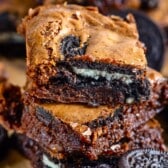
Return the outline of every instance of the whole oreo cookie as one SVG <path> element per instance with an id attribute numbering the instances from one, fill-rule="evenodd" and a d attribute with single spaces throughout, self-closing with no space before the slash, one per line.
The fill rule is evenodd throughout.
<path id="1" fill-rule="evenodd" d="M 133 150 L 126 153 L 120 158 L 119 163 L 119 168 L 167 168 L 168 166 L 168 153 L 166 152 L 162 152 L 157 150 L 151 149 L 135 149 L 137 150 Z"/>
<path id="2" fill-rule="evenodd" d="M 111 13 L 109 14 L 113 14 L 118 15 L 124 18 L 125 18 L 128 13 L 132 13 L 134 15 L 137 25 L 138 30 L 140 35 L 140 39 L 145 45 L 147 50 L 146 53 L 147 58 L 148 62 L 148 66 L 155 69 L 159 71 L 161 68 L 163 64 L 165 48 L 165 40 L 166 40 L 163 35 L 163 31 L 150 19 L 143 13 L 135 10 L 121 10 L 119 11 L 114 11 Z"/>

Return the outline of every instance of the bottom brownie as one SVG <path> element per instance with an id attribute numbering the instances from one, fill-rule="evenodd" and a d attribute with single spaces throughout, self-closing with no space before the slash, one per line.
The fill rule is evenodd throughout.
<path id="1" fill-rule="evenodd" d="M 126 150 L 123 149 L 125 144 L 120 147 L 116 149 L 116 144 L 120 141 L 127 141 L 127 138 L 133 137 L 135 133 L 134 129 L 145 123 L 155 115 L 158 111 L 149 107 L 137 106 L 133 106 L 127 109 L 116 109 L 113 113 L 107 109 L 100 110 L 101 107 L 95 109 L 91 108 L 86 109 L 86 107 L 75 105 L 62 105 L 58 104 L 50 105 L 33 104 L 33 103 L 29 106 L 25 106 L 22 118 L 22 131 L 29 137 L 36 141 L 51 155 L 56 158 L 60 159 L 65 158 L 73 153 L 82 154 L 86 156 L 91 160 L 97 160 L 99 156 L 104 155 L 114 155 L 122 153 Z M 84 121 L 89 117 L 83 114 L 94 114 L 99 110 L 104 114 L 109 114 L 108 117 L 99 117 L 95 120 L 91 119 L 87 122 Z M 83 116 L 78 122 L 79 114 Z M 57 114 L 57 117 L 53 116 Z"/>
<path id="2" fill-rule="evenodd" d="M 34 141 L 26 136 L 22 134 L 16 134 L 15 137 L 15 141 L 16 141 L 18 145 L 17 146 L 21 152 L 23 154 L 29 159 L 30 159 L 34 167 L 35 168 L 43 168 L 47 167 L 52 168 L 58 167 L 65 168 L 94 168 L 92 167 L 101 168 L 99 167 L 108 168 L 110 167 L 117 168 L 118 166 L 117 162 L 122 153 L 124 153 L 129 150 L 140 148 L 152 148 L 162 150 L 166 149 L 165 148 L 165 147 L 163 139 L 161 135 L 162 130 L 160 127 L 159 123 L 155 120 L 151 120 L 146 124 L 142 126 L 141 126 L 132 132 L 132 137 L 128 138 L 124 138 L 117 143 L 112 146 L 116 151 L 116 153 L 120 153 L 120 155 L 106 156 L 100 156 L 99 160 L 94 161 L 90 161 L 86 159 L 82 158 L 83 159 L 79 158 L 76 154 L 69 156 L 66 161 L 64 160 L 59 161 L 55 158 L 53 158 L 44 152 L 44 150 L 39 146 L 37 142 Z"/>

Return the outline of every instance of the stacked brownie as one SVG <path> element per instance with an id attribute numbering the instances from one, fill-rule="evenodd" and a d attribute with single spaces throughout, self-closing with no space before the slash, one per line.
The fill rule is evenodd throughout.
<path id="1" fill-rule="evenodd" d="M 24 135 L 20 138 L 23 143 L 23 152 L 32 160 L 34 167 L 55 167 L 57 163 L 69 167 L 85 167 L 99 163 L 102 164 L 108 160 L 111 164 L 117 158 L 127 151 L 136 148 L 155 148 L 163 151 L 165 148 L 161 134 L 162 131 L 157 121 L 151 119 L 168 104 L 168 81 L 159 73 L 147 67 L 147 63 L 144 49 L 144 45 L 140 42 L 134 18 L 130 15 L 124 20 L 116 16 L 107 17 L 102 15 L 93 7 L 84 7 L 73 5 L 48 5 L 29 10 L 29 14 L 23 21 L 19 28 L 20 32 L 25 35 L 26 39 L 27 57 L 27 81 L 26 90 L 24 96 L 24 106 L 21 130 Z M 31 156 L 36 153 L 36 157 Z"/>

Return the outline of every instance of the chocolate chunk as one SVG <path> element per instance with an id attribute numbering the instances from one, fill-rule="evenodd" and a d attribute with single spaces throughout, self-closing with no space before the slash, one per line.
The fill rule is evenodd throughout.
<path id="1" fill-rule="evenodd" d="M 78 55 L 84 55 L 86 50 L 87 44 L 85 43 L 81 45 L 80 44 L 80 38 L 72 35 L 66 37 L 62 40 L 61 45 L 61 51 L 62 53 L 65 57 L 66 58 L 72 57 Z"/>
<path id="2" fill-rule="evenodd" d="M 128 152 L 121 157 L 119 161 L 119 168 L 141 168 L 146 167 L 152 168 L 156 167 L 158 168 L 160 167 L 164 168 L 168 167 L 168 153 L 166 152 L 162 152 L 157 150 L 151 149 L 136 149 L 138 150 L 133 150 Z"/>
<path id="3" fill-rule="evenodd" d="M 140 39 L 145 45 L 147 50 L 146 53 L 147 58 L 149 67 L 150 67 L 159 71 L 161 68 L 163 64 L 165 48 L 165 39 L 164 39 L 162 30 L 150 19 L 145 15 L 141 12 L 134 10 L 122 10 L 120 11 L 116 11 L 111 13 L 111 14 L 115 14 L 125 18 L 128 13 L 132 13 L 133 14 L 135 18 L 137 23 L 137 27 L 140 35 Z"/>
<path id="4" fill-rule="evenodd" d="M 159 1 L 157 0 L 141 0 L 141 7 L 140 5 L 141 9 L 147 10 L 152 9 L 153 9 L 158 7 Z"/>

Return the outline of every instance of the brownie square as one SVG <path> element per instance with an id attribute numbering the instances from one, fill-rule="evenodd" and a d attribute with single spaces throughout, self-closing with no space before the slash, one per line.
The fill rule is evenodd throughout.
<path id="1" fill-rule="evenodd" d="M 75 5 L 49 5 L 47 6 L 42 6 L 29 11 L 29 15 L 24 19 L 19 29 L 21 33 L 25 35 L 27 48 L 27 73 L 29 80 L 32 84 L 33 89 L 32 94 L 39 99 L 47 99 L 48 101 L 52 101 L 66 103 L 85 103 L 93 106 L 104 105 L 112 105 L 130 103 L 130 98 L 132 103 L 148 99 L 150 94 L 150 84 L 146 76 L 146 69 L 147 63 L 145 55 L 144 46 L 139 40 L 139 36 L 134 19 L 132 15 L 128 15 L 126 20 L 116 16 L 107 17 L 99 13 L 96 8 L 90 7 L 83 7 Z"/>

